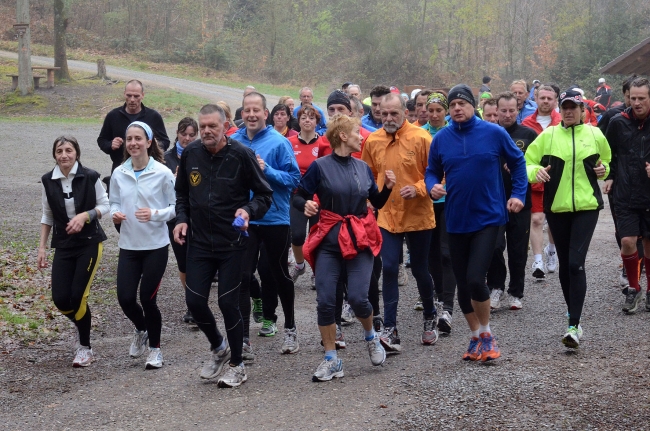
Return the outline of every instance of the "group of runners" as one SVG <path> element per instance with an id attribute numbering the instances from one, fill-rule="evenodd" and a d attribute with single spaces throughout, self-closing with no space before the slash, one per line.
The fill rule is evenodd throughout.
<path id="1" fill-rule="evenodd" d="M 234 116 L 226 102 L 204 105 L 195 118 L 180 120 L 172 147 L 159 113 L 143 104 L 144 85 L 135 79 L 125 84 L 125 104 L 107 114 L 97 144 L 111 157 L 113 164 L 106 191 L 97 172 L 81 164 L 81 147 L 73 136 L 60 136 L 51 149 L 57 166 L 42 177 L 42 216 L 38 263 L 41 268 L 48 266 L 47 241 L 56 249 L 52 263 L 52 296 L 56 307 L 76 325 L 80 338 L 72 366 L 85 367 L 95 360 L 90 341 L 91 315 L 87 300 L 106 237 L 99 220 L 109 216 L 118 231 L 117 301 L 135 328 L 129 356 L 146 356 L 145 369 L 162 368 L 161 332 L 162 318 L 156 302 L 171 243 L 188 307 L 182 319 L 197 326 L 206 336 L 211 354 L 200 373 L 201 379 L 217 378 L 220 387 L 237 387 L 247 380 L 245 362 L 256 359 L 250 335 L 251 318 L 261 325 L 258 336 L 274 337 L 278 332 L 277 307 L 283 307 L 282 354 L 299 352 L 299 334 L 294 315 L 295 281 L 311 266 L 316 294 L 317 319 L 324 355 L 311 378 L 318 382 L 344 377 L 344 366 L 336 351 L 346 346 L 341 323 L 359 319 L 372 366 L 383 365 L 387 354 L 401 352 L 397 313 L 405 266 L 410 269 L 420 296 L 414 308 L 423 312 L 421 344 L 434 345 L 440 334 L 451 334 L 455 294 L 470 332 L 464 361 L 491 361 L 502 356 L 490 324 L 490 312 L 507 303 L 510 310 L 522 309 L 529 243 L 533 252 L 532 277 L 540 279 L 557 270 L 566 304 L 567 328 L 561 342 L 569 348 L 578 348 L 582 335 L 581 316 L 587 288 L 585 269 L 586 254 L 603 204 L 602 191 L 609 196 L 626 278 L 621 277 L 625 295 L 623 312 L 634 313 L 644 298 L 638 277 L 650 251 L 650 134 L 650 82 L 633 76 L 622 83 L 626 104 L 609 108 L 594 127 L 587 119 L 598 115 L 575 85 L 561 92 L 557 85 L 516 80 L 507 91 L 492 96 L 486 76 L 478 100 L 471 88 L 461 83 L 449 89 L 421 89 L 407 96 L 394 87 L 374 86 L 364 101 L 359 86 L 349 83 L 329 95 L 325 112 L 312 103 L 313 93 L 307 86 L 300 91 L 300 105 L 287 95 L 269 112 L 266 97 L 249 86 Z M 208 301 L 214 283 L 226 334 L 219 330 Z M 611 89 L 599 81 L 599 101 L 610 103 Z M 550 243 L 542 246 L 545 219 Z"/>

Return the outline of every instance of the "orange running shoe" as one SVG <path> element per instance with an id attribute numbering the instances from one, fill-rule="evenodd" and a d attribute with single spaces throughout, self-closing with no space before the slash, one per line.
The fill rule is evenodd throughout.
<path id="1" fill-rule="evenodd" d="M 476 361 L 480 360 L 481 354 L 481 339 L 476 337 L 471 337 L 470 342 L 467 352 L 463 355 L 462 359 L 466 361 Z"/>
<path id="2" fill-rule="evenodd" d="M 497 344 L 496 338 L 490 333 L 485 332 L 480 334 L 480 338 L 479 359 L 483 361 L 495 360 L 501 356 L 500 351 Z"/>

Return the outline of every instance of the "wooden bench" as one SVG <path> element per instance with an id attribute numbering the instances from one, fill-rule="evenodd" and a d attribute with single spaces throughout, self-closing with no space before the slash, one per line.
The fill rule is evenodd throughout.
<path id="1" fill-rule="evenodd" d="M 8 75 L 5 75 L 12 78 L 12 84 L 11 91 L 15 91 L 17 89 L 18 85 L 18 81 L 19 75 L 6 74 Z"/>
<path id="2" fill-rule="evenodd" d="M 47 72 L 47 83 L 46 88 L 53 88 L 54 86 L 54 71 L 56 70 L 60 70 L 60 67 L 37 66 L 36 66 L 32 66 L 32 70 L 46 70 Z M 37 86 L 34 87 L 38 88 Z"/>
<path id="3" fill-rule="evenodd" d="M 44 76 L 33 76 L 34 84 L 34 89 L 37 89 L 41 87 L 39 87 L 40 81 L 40 79 L 45 78 Z"/>

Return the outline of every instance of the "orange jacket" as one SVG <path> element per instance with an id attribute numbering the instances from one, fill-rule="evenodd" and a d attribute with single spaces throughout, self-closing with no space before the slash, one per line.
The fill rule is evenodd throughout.
<path id="1" fill-rule="evenodd" d="M 428 164 L 428 155 L 432 139 L 428 131 L 405 121 L 394 135 L 389 134 L 382 128 L 372 133 L 367 139 L 362 152 L 362 158 L 370 167 L 376 179 L 379 190 L 383 188 L 385 170 L 392 170 L 396 177 L 395 191 L 409 185 L 415 186 L 417 197 L 405 201 L 397 192 L 392 194 L 385 206 L 379 210 L 378 226 L 392 233 L 399 233 L 431 229 L 435 228 L 435 221 L 432 201 L 428 194 L 424 180 L 425 171 Z"/>

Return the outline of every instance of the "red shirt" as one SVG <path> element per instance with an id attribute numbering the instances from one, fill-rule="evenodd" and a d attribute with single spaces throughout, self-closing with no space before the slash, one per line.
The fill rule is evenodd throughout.
<path id="1" fill-rule="evenodd" d="M 307 143 L 300 138 L 298 134 L 295 135 L 288 138 L 288 139 L 292 146 L 296 160 L 300 170 L 301 176 L 305 174 L 306 170 L 308 169 L 312 162 L 316 160 L 319 156 L 319 148 L 321 147 L 324 137 L 318 136 L 309 143 Z M 329 142 L 325 145 L 329 146 Z"/>
<path id="2" fill-rule="evenodd" d="M 235 133 L 238 129 L 239 128 L 232 126 L 234 127 L 230 127 L 225 133 L 225 135 L 229 137 L 230 136 Z"/>

